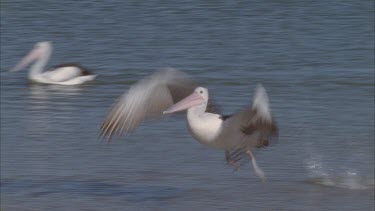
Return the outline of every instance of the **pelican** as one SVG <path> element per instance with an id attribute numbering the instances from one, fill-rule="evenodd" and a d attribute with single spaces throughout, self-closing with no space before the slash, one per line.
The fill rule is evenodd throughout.
<path id="1" fill-rule="evenodd" d="M 68 85 L 72 85 L 81 84 L 88 81 L 94 80 L 96 76 L 86 69 L 79 65 L 75 64 L 62 64 L 44 72 L 43 71 L 51 55 L 52 51 L 52 43 L 47 41 L 39 42 L 35 44 L 33 49 L 10 71 L 18 71 L 25 68 L 31 63 L 35 61 L 30 70 L 28 74 L 28 79 L 34 82 L 39 83 L 51 84 Z"/>
<path id="2" fill-rule="evenodd" d="M 271 115 L 268 97 L 264 88 L 259 84 L 256 89 L 252 105 L 238 112 L 231 115 L 223 115 L 217 114 L 212 103 L 209 99 L 209 93 L 207 88 L 198 86 L 182 72 L 174 69 L 166 69 L 168 70 L 159 71 L 131 86 L 129 90 L 119 98 L 109 111 L 103 122 L 99 133 L 100 137 L 109 141 L 114 135 L 119 136 L 128 134 L 133 131 L 143 122 L 150 119 L 160 118 L 164 115 L 178 112 L 186 110 L 187 124 L 189 130 L 191 134 L 197 141 L 206 146 L 224 151 L 226 160 L 228 164 L 233 166 L 237 170 L 240 165 L 240 160 L 246 156 L 250 159 L 255 172 L 264 182 L 266 178 L 264 172 L 258 166 L 255 158 L 252 152 L 252 148 L 261 148 L 269 145 L 269 140 L 274 137 L 277 137 L 278 131 L 276 124 Z"/>

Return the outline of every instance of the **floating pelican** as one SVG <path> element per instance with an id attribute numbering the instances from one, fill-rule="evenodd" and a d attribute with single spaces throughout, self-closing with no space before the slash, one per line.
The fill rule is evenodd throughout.
<path id="1" fill-rule="evenodd" d="M 43 68 L 44 69 L 51 55 L 52 51 L 52 46 L 51 42 L 37 42 L 34 47 L 27 56 L 26 56 L 10 71 L 17 71 L 23 69 L 36 60 L 36 61 L 32 66 L 29 72 L 28 76 L 29 80 L 39 83 L 53 84 L 66 85 L 72 85 L 81 84 L 85 82 L 93 80 L 96 76 L 86 69 L 79 65 L 75 64 L 65 64 L 59 65 L 50 70 L 43 72 Z"/>
<path id="2" fill-rule="evenodd" d="M 131 87 L 128 92 L 121 96 L 108 113 L 101 127 L 100 136 L 109 141 L 114 134 L 118 136 L 132 132 L 135 129 L 145 120 L 159 118 L 164 114 L 168 114 L 177 112 L 187 110 L 187 122 L 189 130 L 193 137 L 200 143 L 213 148 L 224 150 L 225 152 L 226 161 L 237 169 L 239 168 L 239 160 L 245 157 L 249 157 L 251 161 L 256 174 L 263 180 L 265 180 L 265 176 L 262 170 L 258 167 L 254 156 L 251 149 L 268 146 L 269 140 L 273 137 L 277 136 L 278 129 L 272 118 L 267 95 L 265 89 L 259 84 L 256 90 L 252 105 L 241 111 L 231 115 L 220 115 L 214 112 L 214 108 L 209 100 L 209 94 L 207 89 L 203 87 L 199 87 L 182 72 L 171 69 L 158 72 L 149 77 L 142 80 Z"/>

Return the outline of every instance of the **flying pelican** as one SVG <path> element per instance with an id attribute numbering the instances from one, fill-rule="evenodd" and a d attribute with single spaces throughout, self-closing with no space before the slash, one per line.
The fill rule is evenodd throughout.
<path id="1" fill-rule="evenodd" d="M 44 72 L 43 71 L 51 55 L 52 51 L 52 43 L 47 41 L 36 43 L 33 48 L 28 55 L 23 58 L 11 71 L 17 71 L 25 68 L 31 63 L 35 61 L 36 62 L 32 65 L 28 75 L 29 80 L 39 83 L 51 84 L 68 85 L 72 85 L 81 84 L 88 81 L 94 80 L 96 76 L 86 69 L 79 65 L 75 64 L 62 64 Z"/>
<path id="2" fill-rule="evenodd" d="M 239 161 L 244 157 L 248 157 L 251 161 L 256 174 L 264 181 L 266 178 L 263 171 L 259 168 L 251 149 L 268 146 L 271 138 L 276 137 L 278 133 L 278 129 L 271 115 L 268 98 L 265 89 L 260 85 L 257 86 L 252 105 L 241 111 L 230 115 L 220 115 L 214 112 L 214 108 L 209 100 L 209 94 L 207 89 L 203 87 L 199 87 L 181 71 L 170 69 L 156 72 L 156 73 L 140 81 L 131 87 L 128 92 L 122 95 L 112 107 L 109 111 L 102 124 L 99 135 L 103 138 L 109 141 L 114 135 L 118 136 L 128 134 L 138 127 L 144 120 L 159 118 L 163 115 L 177 112 L 187 110 L 187 122 L 188 128 L 193 137 L 200 143 L 213 148 L 224 150 L 227 163 L 234 166 L 236 170 L 240 167 Z"/>

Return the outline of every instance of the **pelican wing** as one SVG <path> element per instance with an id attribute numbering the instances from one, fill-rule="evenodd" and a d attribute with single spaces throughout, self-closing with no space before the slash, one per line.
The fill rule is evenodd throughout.
<path id="1" fill-rule="evenodd" d="M 255 94 L 252 105 L 242 111 L 241 111 L 230 116 L 222 116 L 225 126 L 222 133 L 232 134 L 234 133 L 241 136 L 242 140 L 240 144 L 229 150 L 233 150 L 235 151 L 244 147 L 261 147 L 268 146 L 269 140 L 278 135 L 278 129 L 276 123 L 273 119 L 270 111 L 268 97 L 264 88 L 260 85 L 258 85 Z"/>
<path id="2" fill-rule="evenodd" d="M 70 66 L 66 66 L 68 67 L 60 67 L 56 69 L 42 73 L 44 77 L 51 81 L 57 82 L 61 82 L 66 81 L 72 79 L 76 77 L 82 76 L 81 71 L 78 67 Z"/>
<path id="3" fill-rule="evenodd" d="M 66 63 L 68 64 L 62 64 L 58 65 L 47 71 L 43 73 L 43 76 L 51 81 L 56 82 L 62 82 L 70 80 L 78 77 L 90 75 L 93 75 L 89 70 L 78 64 L 70 63 Z"/>
<path id="4" fill-rule="evenodd" d="M 145 120 L 159 118 L 163 115 L 162 112 L 175 103 L 192 93 L 196 85 L 187 75 L 180 71 L 172 69 L 167 69 L 155 73 L 149 77 L 143 79 L 131 87 L 128 92 L 122 95 L 112 107 L 109 111 L 101 127 L 100 134 L 101 137 L 110 139 L 114 135 L 121 135 L 126 134 L 134 130 Z"/>

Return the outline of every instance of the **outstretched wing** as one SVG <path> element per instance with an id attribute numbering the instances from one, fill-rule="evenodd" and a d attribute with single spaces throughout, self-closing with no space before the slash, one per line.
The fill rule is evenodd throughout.
<path id="1" fill-rule="evenodd" d="M 277 137 L 278 133 L 278 128 L 276 124 L 271 115 L 268 97 L 265 90 L 262 85 L 259 84 L 256 89 L 254 98 L 253 99 L 253 104 L 247 108 L 226 118 L 224 121 L 224 133 L 235 133 L 241 137 L 242 137 L 242 141 L 240 145 L 233 148 L 240 148 L 244 146 L 249 147 L 261 147 L 268 146 L 270 139 Z"/>
<path id="2" fill-rule="evenodd" d="M 278 129 L 276 124 L 271 115 L 268 98 L 265 89 L 260 85 L 257 86 L 252 106 L 231 116 L 223 117 L 225 128 L 224 126 L 223 132 L 234 136 L 239 137 L 240 141 L 234 144 L 229 144 L 225 153 L 227 162 L 232 165 L 238 170 L 240 164 L 237 162 L 245 156 L 249 156 L 251 160 L 256 174 L 265 181 L 265 177 L 263 171 L 258 167 L 254 156 L 250 149 L 254 147 L 258 148 L 268 146 L 271 139 L 278 136 Z"/>
<path id="3" fill-rule="evenodd" d="M 104 121 L 101 126 L 100 133 L 100 137 L 110 140 L 113 135 L 118 135 L 118 136 L 129 133 L 138 127 L 144 120 L 159 118 L 163 115 L 162 112 L 175 103 L 192 93 L 197 85 L 183 72 L 173 69 L 166 69 L 155 73 L 149 77 L 143 79 L 131 87 L 128 92 L 122 95 L 112 107 L 109 111 Z"/>

